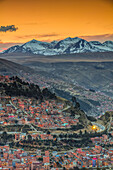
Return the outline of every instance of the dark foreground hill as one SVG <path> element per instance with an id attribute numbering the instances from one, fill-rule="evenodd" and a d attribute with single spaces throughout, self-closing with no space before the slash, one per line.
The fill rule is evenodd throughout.
<path id="1" fill-rule="evenodd" d="M 19 77 L 15 76 L 17 77 L 12 77 L 7 80 L 8 81 L 2 82 L 1 80 L 0 85 L 0 93 L 3 94 L 10 96 L 23 96 L 32 98 L 32 97 L 40 100 L 41 101 L 46 98 L 47 99 L 54 99 L 56 98 L 55 94 L 52 93 L 46 88 L 42 90 L 41 90 L 39 86 L 32 83 L 30 83 L 23 81 Z"/>

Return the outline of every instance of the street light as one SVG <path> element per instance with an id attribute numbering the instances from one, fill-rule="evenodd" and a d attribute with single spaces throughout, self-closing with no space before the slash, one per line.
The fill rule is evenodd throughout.
<path id="1" fill-rule="evenodd" d="M 98 128 L 94 125 L 93 124 L 92 128 L 95 132 L 97 129 Z"/>

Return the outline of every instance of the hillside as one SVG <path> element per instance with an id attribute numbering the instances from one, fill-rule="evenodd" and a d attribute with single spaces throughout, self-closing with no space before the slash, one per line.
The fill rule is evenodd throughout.
<path id="1" fill-rule="evenodd" d="M 1 74 L 0 79 L 0 96 L 20 97 L 31 98 L 37 100 L 41 103 L 42 103 L 46 100 L 56 100 L 56 102 L 59 102 L 64 104 L 65 109 L 61 110 L 65 113 L 65 115 L 68 110 L 68 114 L 72 117 L 75 117 L 77 114 L 79 117 L 80 123 L 85 127 L 91 123 L 87 118 L 87 117 L 83 110 L 81 110 L 80 105 L 76 100 L 76 98 L 74 98 L 73 103 L 67 100 L 60 97 L 56 96 L 56 94 L 51 92 L 51 91 L 46 88 L 42 90 L 41 90 L 39 86 L 32 83 L 33 84 L 23 81 L 18 77 L 16 76 L 15 78 L 14 76 L 12 77 L 2 76 Z"/>
<path id="2" fill-rule="evenodd" d="M 11 75 L 9 76 L 14 75 L 21 75 L 25 73 L 30 73 L 28 74 L 34 73 L 33 69 L 26 67 L 28 66 L 23 66 L 19 64 L 13 62 L 3 59 L 0 58 L 0 74 L 7 75 Z"/>

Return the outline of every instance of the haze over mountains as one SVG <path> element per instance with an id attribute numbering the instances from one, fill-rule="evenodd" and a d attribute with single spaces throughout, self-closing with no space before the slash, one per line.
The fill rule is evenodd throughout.
<path id="1" fill-rule="evenodd" d="M 106 41 L 103 43 L 98 42 L 100 41 L 91 41 L 89 42 L 83 39 L 77 37 L 73 38 L 67 37 L 69 38 L 63 39 L 65 40 L 55 41 L 50 42 L 52 43 L 46 42 L 38 41 L 34 39 L 22 45 L 19 45 L 13 46 L 4 51 L 3 53 L 20 53 L 38 54 L 47 56 L 50 55 L 57 55 L 66 54 L 79 53 L 96 52 L 104 52 L 113 51 L 113 41 Z"/>

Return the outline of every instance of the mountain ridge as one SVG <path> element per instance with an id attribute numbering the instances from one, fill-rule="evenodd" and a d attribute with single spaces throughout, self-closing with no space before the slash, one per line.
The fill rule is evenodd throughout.
<path id="1" fill-rule="evenodd" d="M 5 53 L 22 53 L 27 54 L 25 53 L 33 54 L 37 54 L 46 56 L 53 55 L 69 54 L 78 53 L 96 52 L 104 52 L 113 51 L 113 41 L 106 41 L 102 43 L 98 41 L 89 41 L 89 42 L 85 40 L 78 37 L 74 37 L 74 38 L 69 37 L 59 41 L 46 42 L 40 41 L 34 39 L 25 43 L 21 45 L 19 45 L 13 46 L 2 52 Z"/>

